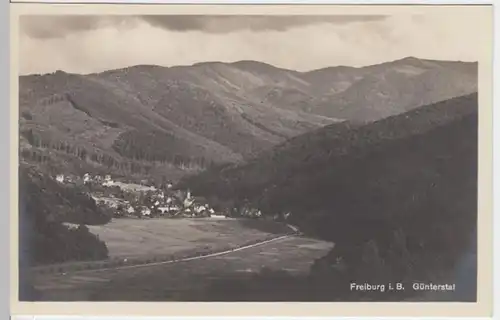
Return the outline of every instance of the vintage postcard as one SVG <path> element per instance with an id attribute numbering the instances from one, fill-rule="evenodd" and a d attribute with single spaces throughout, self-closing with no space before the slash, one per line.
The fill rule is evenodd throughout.
<path id="1" fill-rule="evenodd" d="M 492 5 L 451 6 L 230 5 L 20 4 L 11 5 L 12 189 L 17 191 L 11 203 L 12 239 L 12 313 L 16 314 L 264 316 L 417 316 L 432 315 L 489 316 L 492 311 L 492 187 Z"/>

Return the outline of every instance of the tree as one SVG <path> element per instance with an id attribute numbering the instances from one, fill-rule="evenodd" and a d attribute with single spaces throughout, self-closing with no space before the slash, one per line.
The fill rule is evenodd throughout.
<path id="1" fill-rule="evenodd" d="M 28 111 L 22 111 L 21 114 L 22 117 L 27 120 L 32 120 L 33 118 L 30 112 Z"/>
<path id="2" fill-rule="evenodd" d="M 84 148 L 82 148 L 79 153 L 79 157 L 83 160 L 87 160 L 86 159 L 88 153 L 86 149 Z"/>
<path id="3" fill-rule="evenodd" d="M 23 135 L 32 146 L 34 143 L 34 137 L 33 130 L 31 129 L 28 130 L 23 132 Z"/>

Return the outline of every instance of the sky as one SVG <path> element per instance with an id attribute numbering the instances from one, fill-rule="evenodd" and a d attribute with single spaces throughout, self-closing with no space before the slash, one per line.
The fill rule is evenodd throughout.
<path id="1" fill-rule="evenodd" d="M 159 65 L 163 66 L 188 65 L 200 62 L 213 61 L 232 62 L 242 60 L 254 60 L 293 70 L 304 71 L 338 65 L 361 66 L 390 61 L 410 56 L 427 59 L 477 61 L 478 57 L 480 15 L 455 13 L 449 15 L 425 13 L 417 15 L 353 15 L 321 16 L 207 16 L 149 15 L 134 16 L 114 15 L 80 15 L 76 16 L 24 15 L 19 19 L 19 70 L 21 74 L 42 74 L 61 70 L 73 73 L 91 73 L 137 65 Z"/>

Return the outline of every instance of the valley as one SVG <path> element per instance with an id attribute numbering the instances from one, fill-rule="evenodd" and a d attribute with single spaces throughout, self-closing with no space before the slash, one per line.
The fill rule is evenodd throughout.
<path id="1" fill-rule="evenodd" d="M 20 268 L 25 300 L 63 301 L 401 301 L 415 298 L 416 293 L 384 294 L 348 291 L 350 281 L 387 282 L 439 281 L 460 267 L 462 254 L 475 257 L 469 236 L 477 231 L 477 150 L 478 120 L 477 63 L 418 59 L 411 57 L 365 67 L 331 67 L 305 72 L 283 69 L 253 60 L 230 63 L 208 62 L 186 66 L 166 67 L 142 65 L 95 74 L 71 74 L 64 72 L 20 77 Z"/>

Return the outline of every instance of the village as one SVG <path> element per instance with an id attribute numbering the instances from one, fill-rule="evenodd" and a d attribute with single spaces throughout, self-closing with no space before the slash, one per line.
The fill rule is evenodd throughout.
<path id="1" fill-rule="evenodd" d="M 57 182 L 69 186 L 78 186 L 84 188 L 95 201 L 97 205 L 112 212 L 113 218 L 204 218 L 223 219 L 234 216 L 250 218 L 262 218 L 262 212 L 254 208 L 245 208 L 235 209 L 223 212 L 217 212 L 204 197 L 193 196 L 189 190 L 175 190 L 172 183 L 166 182 L 158 188 L 144 181 L 140 184 L 116 181 L 109 175 L 101 176 L 87 173 L 81 176 L 59 174 L 54 177 Z"/>

